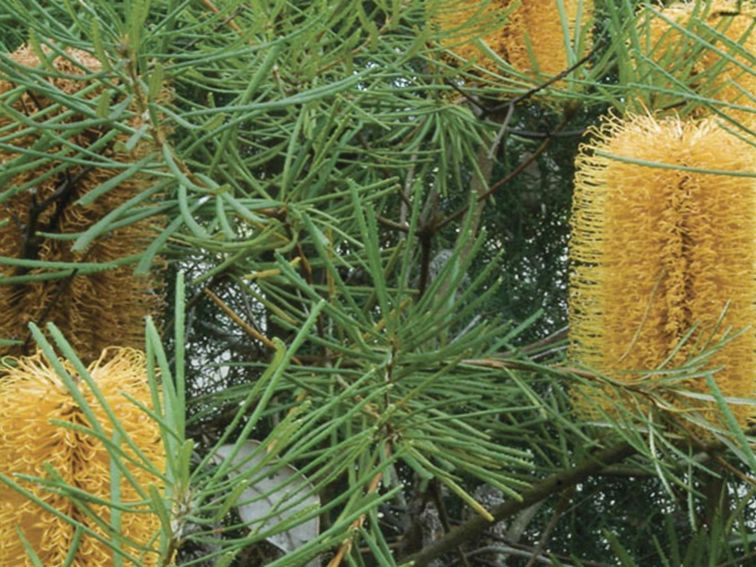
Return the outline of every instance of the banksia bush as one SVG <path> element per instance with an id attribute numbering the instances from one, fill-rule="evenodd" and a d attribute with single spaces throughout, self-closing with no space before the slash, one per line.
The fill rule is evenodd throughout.
<path id="1" fill-rule="evenodd" d="M 756 239 L 756 185 L 752 177 L 737 175 L 756 170 L 756 158 L 753 147 L 717 126 L 712 119 L 692 122 L 641 115 L 622 120 L 613 116 L 592 132 L 593 141 L 583 146 L 578 158 L 572 222 L 570 312 L 571 358 L 618 381 L 635 384 L 648 379 L 642 372 L 678 366 L 707 347 L 721 342 L 728 326 L 731 332 L 748 329 L 713 353 L 707 365 L 724 396 L 747 398 L 754 396 L 756 357 L 756 330 L 747 328 L 756 322 Z M 675 407 L 701 410 L 709 419 L 716 420 L 713 403 L 688 398 L 671 400 Z M 581 389 L 575 394 L 577 408 L 588 415 L 595 411 L 597 401 L 588 399 L 593 390 Z M 710 393 L 704 378 L 690 378 L 681 384 L 686 390 Z M 741 423 L 748 421 L 748 406 L 732 404 L 731 409 Z M 682 340 L 695 325 L 695 331 L 687 341 Z M 645 165 L 641 162 L 656 162 L 663 167 Z M 723 322 L 719 320 L 728 305 Z M 610 411 L 608 399 L 603 408 Z"/>
<path id="2" fill-rule="evenodd" d="M 161 481 L 157 474 L 163 469 L 165 458 L 158 424 L 126 396 L 152 407 L 144 354 L 131 349 L 106 349 L 99 360 L 89 365 L 88 372 L 126 434 L 142 455 L 135 452 L 126 439 L 121 438 L 117 448 L 110 451 L 91 431 L 93 426 L 64 383 L 46 359 L 39 354 L 6 360 L 0 376 L 0 396 L 4 401 L 0 415 L 0 474 L 13 480 L 51 508 L 82 524 L 94 532 L 83 534 L 73 564 L 80 567 L 113 565 L 113 551 L 97 537 L 111 540 L 111 535 L 80 507 L 87 501 L 92 502 L 87 507 L 107 524 L 111 522 L 110 507 L 95 500 L 110 502 L 112 498 L 110 466 L 114 450 L 129 473 L 120 476 L 120 550 L 137 561 L 124 561 L 125 565 L 157 565 L 157 553 L 151 550 L 156 544 L 155 536 L 160 527 L 158 518 L 144 501 L 150 484 L 159 489 Z M 32 565 L 16 532 L 21 530 L 45 567 L 64 564 L 72 544 L 75 530 L 71 524 L 0 481 L 0 566 Z M 77 383 L 77 387 L 88 404 L 107 439 L 114 440 L 113 425 L 88 384 L 79 378 L 70 363 L 61 361 Z M 80 501 L 76 503 L 54 488 L 47 488 L 16 475 L 26 475 L 61 482 L 79 491 Z"/>
<path id="3" fill-rule="evenodd" d="M 679 90 L 679 84 L 687 84 L 699 94 L 723 103 L 752 108 L 756 84 L 756 75 L 753 71 L 753 55 L 756 51 L 756 34 L 754 30 L 756 7 L 747 0 L 741 3 L 736 0 L 716 0 L 712 2 L 677 2 L 665 8 L 646 8 L 639 17 L 641 54 L 659 66 L 652 71 L 658 79 L 658 86 L 671 91 Z M 756 114 L 751 110 L 717 106 L 719 110 L 736 120 L 752 123 Z M 659 109 L 676 106 L 680 99 L 667 93 L 657 93 L 652 107 Z M 703 106 L 696 102 L 695 113 L 700 115 Z"/>
<path id="4" fill-rule="evenodd" d="M 575 60 L 588 51 L 594 5 L 592 0 L 564 0 L 564 20 L 560 12 L 557 0 L 540 1 L 494 0 L 488 2 L 477 0 L 463 0 L 456 2 L 439 2 L 434 4 L 435 18 L 441 30 L 448 33 L 442 43 L 462 59 L 473 62 L 486 69 L 496 72 L 498 65 L 495 60 L 475 43 L 478 38 L 485 42 L 492 51 L 522 74 L 535 81 L 543 81 L 564 71 L 570 66 L 568 53 L 578 45 L 580 52 Z M 565 40 L 565 27 L 570 31 L 569 48 Z"/>
<path id="5" fill-rule="evenodd" d="M 110 85 L 102 81 L 100 62 L 85 52 L 69 48 L 64 54 L 49 52 L 45 63 L 30 46 L 23 46 L 10 55 L 0 71 L 0 128 L 6 146 L 0 150 L 0 168 L 7 171 L 0 196 L 0 256 L 33 261 L 107 263 L 141 253 L 155 228 L 154 217 L 123 226 L 98 238 L 86 251 L 72 251 L 73 238 L 146 188 L 149 181 L 138 173 L 122 180 L 88 205 L 77 200 L 123 171 L 107 164 L 135 162 L 144 152 L 144 143 L 138 144 L 131 153 L 122 148 L 129 137 L 70 108 L 66 104 L 74 96 L 83 105 L 95 105 L 94 99 L 104 95 Z M 0 339 L 17 341 L 15 345 L 0 348 L 0 354 L 28 354 L 31 347 L 26 325 L 32 321 L 41 326 L 51 320 L 65 333 L 83 360 L 92 362 L 106 345 L 137 347 L 143 343 L 143 317 L 153 311 L 159 299 L 153 279 L 133 276 L 133 267 L 124 264 L 107 270 L 64 270 L 51 280 L 43 274 L 51 270 L 33 265 L 4 262 L 0 267 L 0 291 Z M 86 157 L 89 164 L 67 160 L 76 150 Z M 129 125 L 139 127 L 136 118 Z"/>

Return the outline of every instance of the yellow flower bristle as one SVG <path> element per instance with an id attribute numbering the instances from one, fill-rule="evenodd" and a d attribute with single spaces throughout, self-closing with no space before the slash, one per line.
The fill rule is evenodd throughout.
<path id="1" fill-rule="evenodd" d="M 564 71 L 569 67 L 568 49 L 574 49 L 577 42 L 580 49 L 577 59 L 590 49 L 590 29 L 593 18 L 594 4 L 592 0 L 564 0 L 564 22 L 556 0 L 525 1 L 515 0 L 463 0 L 456 2 L 440 2 L 441 8 L 435 8 L 435 19 L 441 30 L 447 33 L 441 44 L 464 60 L 473 62 L 487 70 L 497 72 L 499 64 L 475 43 L 476 38 L 484 41 L 491 50 L 522 74 L 534 81 L 543 81 Z M 565 40 L 565 26 L 570 33 L 569 48 Z M 579 42 L 575 39 L 576 29 L 580 32 Z"/>
<path id="2" fill-rule="evenodd" d="M 69 499 L 56 492 L 15 476 L 21 474 L 50 479 L 47 467 L 51 466 L 62 481 L 94 497 L 107 501 L 111 500 L 110 454 L 104 444 L 95 436 L 79 429 L 66 428 L 62 423 L 92 429 L 87 417 L 47 360 L 37 354 L 6 361 L 0 377 L 0 397 L 4 401 L 0 416 L 0 472 L 15 481 L 51 507 L 86 526 L 108 541 L 109 535 Z M 101 358 L 87 368 L 111 410 L 133 443 L 156 471 L 164 470 L 165 457 L 158 424 L 125 396 L 130 396 L 148 407 L 152 406 L 144 355 L 136 350 L 115 348 L 104 351 Z M 0 566 L 32 566 L 15 529 L 20 528 L 44 565 L 55 566 L 65 562 L 75 530 L 72 525 L 0 482 Z M 137 566 L 157 565 L 158 557 L 154 537 L 160 528 L 159 520 L 140 495 L 135 485 L 146 494 L 149 484 L 161 489 L 162 481 L 143 465 L 142 459 L 123 438 L 119 444 L 125 466 L 135 483 L 122 474 L 120 485 L 121 512 L 119 533 L 125 537 L 120 549 L 139 560 Z M 79 567 L 113 565 L 113 552 L 91 534 L 84 533 L 73 564 Z M 79 379 L 78 387 L 109 439 L 113 439 L 114 428 L 105 411 L 85 382 Z M 108 524 L 111 517 L 109 506 L 92 503 L 90 509 Z M 62 361 L 71 376 L 77 378 L 77 373 L 69 363 Z M 123 565 L 135 564 L 126 560 Z"/>
<path id="3" fill-rule="evenodd" d="M 432 2 L 432 13 L 434 21 L 445 34 L 441 44 L 465 61 L 469 61 L 489 70 L 495 70 L 498 65 L 474 41 L 478 38 L 485 42 L 492 51 L 500 55 L 505 53 L 504 35 L 502 31 L 507 22 L 507 7 L 511 0 L 492 0 L 488 1 L 460 0 L 456 2 Z"/>
<path id="4" fill-rule="evenodd" d="M 750 145 L 718 126 L 713 119 L 684 122 L 677 118 L 657 119 L 646 114 L 622 118 L 610 117 L 591 132 L 591 142 L 583 145 L 577 159 L 570 253 L 572 268 L 570 283 L 570 358 L 623 383 L 643 381 L 643 372 L 660 368 L 671 357 L 665 368 L 673 368 L 703 349 L 705 341 L 720 342 L 726 329 L 747 330 L 714 353 L 708 364 L 723 395 L 745 398 L 754 397 L 756 358 L 756 330 L 747 328 L 756 322 L 756 180 L 743 174 L 756 172 L 756 153 Z M 595 414 L 595 404 L 586 398 L 592 390 L 579 388 L 575 393 L 575 405 L 582 414 Z M 696 407 L 713 420 L 712 403 L 686 399 L 685 408 Z M 742 425 L 747 422 L 750 406 L 732 404 L 731 409 Z M 710 394 L 703 378 L 686 381 L 685 388 Z M 675 350 L 692 327 L 697 329 L 675 356 Z M 611 411 L 609 399 L 603 401 L 604 410 Z M 630 162 L 653 162 L 661 167 Z M 705 173 L 699 170 L 715 170 L 720 173 Z M 726 317 L 718 323 L 727 305 Z"/>
<path id="5" fill-rule="evenodd" d="M 581 36 L 580 41 L 581 53 L 574 59 L 578 59 L 590 50 L 590 26 L 592 25 L 594 5 L 592 0 L 564 0 L 565 21 L 564 23 L 556 0 L 543 0 L 539 2 L 523 1 L 515 11 L 520 17 L 513 20 L 507 48 L 507 60 L 517 69 L 527 75 L 539 80 L 551 77 L 565 71 L 569 66 L 568 50 L 575 49 L 576 26 L 579 22 Z M 569 33 L 569 47 L 565 39 L 565 23 Z"/>
<path id="6" fill-rule="evenodd" d="M 756 90 L 756 75 L 753 70 L 753 56 L 756 51 L 756 6 L 747 0 L 741 3 L 736 0 L 715 0 L 711 2 L 676 2 L 665 8 L 646 8 L 641 12 L 639 33 L 642 55 L 662 68 L 652 71 L 660 80 L 660 88 L 679 91 L 679 84 L 688 84 L 697 94 L 724 103 L 747 108 L 730 108 L 723 105 L 716 107 L 736 121 L 753 124 L 756 114 L 753 109 Z M 659 93 L 655 95 L 654 108 L 662 109 L 668 106 L 675 106 L 676 99 L 674 95 Z"/>
<path id="7" fill-rule="evenodd" d="M 9 76 L 0 75 L 0 102 L 43 127 L 31 129 L 14 118 L 12 113 L 0 113 L 0 125 L 8 146 L 0 150 L 0 170 L 26 158 L 7 147 L 40 148 L 50 155 L 50 159 L 37 159 L 33 168 L 19 168 L 19 173 L 6 180 L 2 190 L 9 193 L 0 205 L 0 256 L 42 261 L 104 263 L 141 253 L 156 232 L 155 216 L 114 230 L 96 239 L 87 250 L 73 252 L 71 235 L 84 232 L 105 216 L 149 186 L 148 178 L 138 173 L 123 181 L 87 205 L 77 202 L 81 197 L 124 170 L 68 164 L 52 155 L 69 155 L 72 150 L 61 142 L 51 141 L 48 132 L 66 139 L 66 143 L 87 149 L 113 133 L 98 126 L 83 126 L 77 133 L 74 126 L 87 118 L 56 102 L 43 90 L 27 85 L 22 88 Z M 84 361 L 92 362 L 107 345 L 138 347 L 143 344 L 144 317 L 156 311 L 161 295 L 155 278 L 133 276 L 133 266 L 126 265 L 93 273 L 69 273 L 57 278 L 22 282 L 17 279 L 48 271 L 39 268 L 0 264 L 0 277 L 17 278 L 0 284 L 0 302 L 4 307 L 0 317 L 0 338 L 20 341 L 20 345 L 0 347 L 0 355 L 28 355 L 32 348 L 27 329 L 29 321 L 43 326 L 51 320 L 61 329 Z M 49 54 L 45 65 L 30 46 L 23 46 L 8 57 L 16 65 L 43 72 L 50 67 L 61 74 L 45 78 L 47 86 L 67 95 L 74 95 L 85 89 L 82 99 L 94 99 L 105 90 L 106 82 L 93 76 L 102 70 L 100 63 L 91 55 L 75 49 L 65 50 L 66 56 Z M 122 148 L 130 135 L 118 132 L 110 141 L 91 151 L 110 160 L 128 164 L 144 156 L 144 141 L 128 154 Z M 57 233 L 65 238 L 50 237 L 41 233 Z M 131 119 L 130 125 L 138 128 L 137 119 Z"/>

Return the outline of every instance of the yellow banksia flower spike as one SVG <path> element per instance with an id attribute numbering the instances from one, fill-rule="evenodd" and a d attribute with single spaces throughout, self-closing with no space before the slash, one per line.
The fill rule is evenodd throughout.
<path id="1" fill-rule="evenodd" d="M 756 151 L 747 143 L 718 126 L 712 118 L 696 121 L 638 115 L 623 119 L 611 116 L 591 132 L 592 141 L 582 146 L 577 161 L 570 250 L 570 358 L 620 382 L 633 383 L 643 379 L 643 372 L 660 368 L 671 357 L 665 368 L 678 366 L 705 346 L 722 342 L 724 330 L 745 331 L 713 353 L 708 364 L 724 397 L 754 398 L 756 359 L 756 260 L 756 179 L 743 174 L 756 172 Z M 577 410 L 586 415 L 594 415 L 596 402 L 609 412 L 611 403 L 587 399 L 595 390 L 578 388 L 574 393 Z M 713 402 L 685 398 L 672 401 L 682 411 L 696 408 L 711 420 L 718 421 Z M 745 424 L 753 410 L 744 404 L 730 405 L 740 424 Z M 686 390 L 711 394 L 703 378 L 685 381 Z M 696 330 L 687 342 L 683 337 L 695 326 Z M 725 320 L 718 324 L 727 306 Z"/>
<path id="2" fill-rule="evenodd" d="M 564 14 L 560 11 L 559 0 L 522 1 L 518 0 L 459 0 L 455 2 L 438 2 L 434 9 L 436 22 L 441 30 L 448 33 L 441 43 L 462 59 L 473 62 L 487 70 L 496 72 L 499 66 L 496 60 L 477 45 L 476 39 L 484 41 L 491 50 L 525 76 L 535 81 L 543 81 L 564 71 L 569 67 L 568 51 L 579 45 L 580 53 L 573 59 L 578 59 L 590 50 L 590 29 L 592 24 L 594 8 L 594 0 L 563 0 Z M 570 32 L 569 47 L 565 39 L 565 28 Z M 575 37 L 578 28 L 581 36 Z"/>
<path id="3" fill-rule="evenodd" d="M 654 75 L 660 78 L 660 86 L 666 89 L 679 90 L 679 83 L 686 83 L 701 96 L 747 108 L 742 109 L 719 106 L 719 110 L 737 121 L 753 125 L 756 118 L 754 99 L 756 95 L 756 75 L 753 69 L 753 57 L 756 51 L 756 4 L 750 0 L 715 0 L 708 2 L 698 0 L 694 2 L 676 2 L 664 8 L 656 7 L 643 9 L 639 18 L 639 35 L 642 54 L 662 69 L 654 71 Z M 657 109 L 676 105 L 675 96 L 658 92 L 652 105 Z"/>
<path id="4" fill-rule="evenodd" d="M 24 159 L 22 149 L 40 148 L 50 155 L 50 159 L 39 159 L 33 168 L 19 168 L 19 173 L 6 180 L 0 191 L 7 194 L 0 204 L 0 256 L 42 261 L 104 263 L 141 253 L 155 233 L 155 216 L 112 231 L 98 238 L 85 251 L 73 251 L 71 236 L 83 232 L 121 205 L 146 189 L 149 180 L 142 174 L 137 173 L 123 180 L 89 204 L 81 204 L 77 200 L 125 170 L 66 164 L 52 155 L 70 153 L 70 148 L 45 136 L 49 131 L 75 145 L 117 162 L 132 163 L 145 155 L 145 142 L 139 142 L 131 153 L 123 149 L 129 137 L 127 133 L 114 134 L 97 126 L 86 126 L 72 135 L 76 124 L 86 118 L 52 100 L 46 91 L 28 85 L 20 86 L 14 81 L 15 73 L 5 77 L 0 70 L 0 104 L 15 112 L 0 112 L 0 126 L 7 145 L 19 147 L 18 153 L 7 147 L 0 149 L 0 169 L 10 167 Z M 0 355 L 28 355 L 33 348 L 27 330 L 28 322 L 34 322 L 41 327 L 51 320 L 66 335 L 82 360 L 92 362 L 107 345 L 138 347 L 143 343 L 143 319 L 155 311 L 160 302 L 160 290 L 155 278 L 133 276 L 133 264 L 91 273 L 74 273 L 54 279 L 22 280 L 44 271 L 38 268 L 0 263 L 0 277 L 12 278 L 0 284 L 0 339 L 15 340 L 22 344 L 0 347 Z M 98 84 L 93 76 L 102 70 L 99 61 L 84 51 L 65 49 L 66 56 L 47 52 L 48 62 L 44 63 L 30 46 L 24 46 L 8 56 L 9 60 L 22 68 L 17 75 L 28 78 L 29 73 L 59 73 L 45 78 L 48 87 L 66 95 L 75 95 L 85 89 L 82 99 L 95 99 L 105 91 L 105 83 Z M 20 113 L 45 127 L 32 129 L 14 118 L 14 113 Z M 129 125 L 136 128 L 140 119 L 133 119 Z M 49 237 L 41 233 L 58 234 L 64 238 Z M 103 145 L 104 136 L 111 136 Z"/>
<path id="5" fill-rule="evenodd" d="M 14 476 L 21 474 L 50 479 L 49 466 L 55 470 L 55 478 L 89 495 L 107 501 L 111 500 L 110 454 L 104 444 L 94 435 L 53 422 L 91 428 L 86 416 L 48 361 L 39 353 L 33 356 L 8 359 L 0 370 L 0 398 L 3 402 L 0 412 L 0 473 L 14 480 L 52 508 L 83 524 L 108 541 L 109 535 L 70 500 L 61 495 Z M 165 456 L 158 424 L 128 399 L 127 395 L 148 407 L 152 406 L 144 354 L 132 349 L 113 348 L 103 351 L 102 356 L 88 367 L 89 373 L 125 432 L 156 471 L 164 470 Z M 15 530 L 20 529 L 45 566 L 58 566 L 65 562 L 75 531 L 74 527 L 0 481 L 0 566 L 32 565 Z M 139 566 L 157 565 L 156 536 L 160 528 L 159 519 L 144 502 L 134 484 L 147 494 L 149 484 L 161 489 L 161 479 L 140 464 L 144 461 L 125 441 L 121 439 L 122 460 L 135 483 L 122 474 L 120 485 L 121 512 L 119 532 L 125 539 L 120 548 L 138 561 Z M 113 552 L 93 535 L 84 533 L 72 565 L 81 567 L 113 565 Z M 105 411 L 85 382 L 79 380 L 78 387 L 109 439 L 113 439 L 113 427 Z M 89 508 L 108 524 L 111 517 L 109 506 L 92 503 Z M 78 376 L 70 363 L 62 361 L 71 376 Z M 124 565 L 135 564 L 124 560 Z"/>
<path id="6" fill-rule="evenodd" d="M 509 0 L 493 0 L 485 1 L 466 0 L 448 1 L 436 0 L 429 3 L 432 19 L 445 36 L 440 43 L 463 60 L 473 63 L 489 70 L 494 70 L 498 67 L 496 61 L 489 57 L 476 43 L 476 39 L 483 40 L 493 52 L 501 55 L 505 53 L 504 35 L 501 30 L 506 26 Z"/>

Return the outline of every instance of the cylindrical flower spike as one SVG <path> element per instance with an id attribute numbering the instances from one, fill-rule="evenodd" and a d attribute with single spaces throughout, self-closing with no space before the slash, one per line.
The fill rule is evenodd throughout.
<path id="1" fill-rule="evenodd" d="M 495 53 L 503 58 L 506 52 L 503 30 L 512 16 L 507 9 L 510 0 L 491 0 L 487 1 L 459 0 L 450 2 L 431 0 L 429 7 L 433 19 L 443 33 L 442 45 L 463 60 L 474 63 L 481 67 L 491 70 L 497 69 L 497 62 L 490 57 L 475 43 L 479 38 Z"/>
<path id="2" fill-rule="evenodd" d="M 0 148 L 0 169 L 18 167 L 18 173 L 6 179 L 0 191 L 0 256 L 32 261 L 105 263 L 141 253 L 155 233 L 155 216 L 129 224 L 101 236 L 85 251 L 72 251 L 72 236 L 87 230 L 109 213 L 144 190 L 149 184 L 144 175 L 136 173 L 125 178 L 89 204 L 81 204 L 78 200 L 125 170 L 108 168 L 114 162 L 129 163 L 143 157 L 145 142 L 140 142 L 129 154 L 123 148 L 130 135 L 96 125 L 92 119 L 66 106 L 65 95 L 76 95 L 85 104 L 105 96 L 108 84 L 95 76 L 101 71 L 101 64 L 87 53 L 73 49 L 66 50 L 65 55 L 49 53 L 45 64 L 31 47 L 25 46 L 10 55 L 7 75 L 0 69 L 0 103 L 14 111 L 0 114 L 0 126 L 7 144 L 20 149 Z M 158 306 L 160 294 L 155 281 L 148 277 L 134 277 L 133 266 L 126 265 L 95 272 L 63 270 L 53 279 L 42 277 L 30 282 L 28 277 L 50 271 L 33 266 L 0 262 L 0 277 L 11 278 L 0 284 L 0 339 L 19 341 L 17 345 L 0 347 L 0 354 L 23 355 L 33 350 L 27 328 L 29 321 L 42 326 L 51 320 L 64 332 L 82 359 L 91 363 L 107 345 L 138 347 L 143 344 L 143 318 Z M 30 75 L 47 76 L 40 89 Z M 40 127 L 29 128 L 27 121 L 36 122 Z M 138 119 L 132 119 L 129 126 L 138 127 Z M 13 114 L 25 116 L 24 123 Z M 24 150 L 33 150 L 33 154 L 23 154 Z M 101 161 L 105 166 L 89 165 Z"/>
<path id="3" fill-rule="evenodd" d="M 2 369 L 0 380 L 0 473 L 14 480 L 52 508 L 85 525 L 107 541 L 111 536 L 69 499 L 54 489 L 47 489 L 16 476 L 20 474 L 58 480 L 95 498 L 111 501 L 111 454 L 101 440 L 92 434 L 65 426 L 92 428 L 86 416 L 49 362 L 38 354 L 8 361 Z M 120 490 L 121 511 L 119 532 L 123 539 L 120 548 L 142 566 L 157 565 L 154 537 L 159 530 L 159 520 L 143 500 L 150 484 L 160 488 L 162 482 L 155 472 L 164 470 L 165 457 L 158 424 L 128 399 L 127 395 L 148 407 L 152 406 L 144 355 L 132 349 L 106 349 L 99 360 L 89 366 L 88 371 L 125 433 L 142 454 L 137 454 L 123 437 L 118 444 L 121 459 L 131 477 L 121 473 Z M 0 566 L 32 565 L 15 530 L 20 529 L 45 566 L 56 566 L 64 564 L 76 529 L 70 523 L 46 510 L 0 481 Z M 113 565 L 113 552 L 93 535 L 85 533 L 75 556 L 74 565 L 80 567 Z M 77 385 L 109 440 L 114 440 L 114 428 L 105 411 L 84 381 L 79 381 Z M 108 524 L 111 520 L 110 508 L 103 504 L 91 504 L 90 509 Z M 71 376 L 78 377 L 69 363 L 63 362 Z M 124 561 L 125 566 L 135 562 Z"/>
<path id="4" fill-rule="evenodd" d="M 658 86 L 669 91 L 680 91 L 680 84 L 687 84 L 699 95 L 724 103 L 739 106 L 734 108 L 721 105 L 716 108 L 734 120 L 752 125 L 756 117 L 754 98 L 756 91 L 756 75 L 753 70 L 753 56 L 756 51 L 756 7 L 751 1 L 719 0 L 708 2 L 700 1 L 678 2 L 665 7 L 648 7 L 641 12 L 639 19 L 639 43 L 642 56 L 652 61 L 653 65 L 645 64 L 658 79 Z M 677 107 L 680 97 L 668 92 L 654 93 L 653 108 Z"/>
<path id="5" fill-rule="evenodd" d="M 507 59 L 516 69 L 539 80 L 551 77 L 567 70 L 569 66 L 569 53 L 579 49 L 576 61 L 590 49 L 590 30 L 593 20 L 594 0 L 563 0 L 564 13 L 560 12 L 558 0 L 542 0 L 537 2 L 523 1 L 515 11 L 507 48 Z"/>
<path id="6" fill-rule="evenodd" d="M 438 2 L 434 9 L 439 27 L 447 34 L 442 43 L 462 59 L 474 62 L 485 69 L 496 71 L 499 65 L 496 60 L 479 47 L 476 40 L 480 39 L 503 60 L 534 81 L 544 81 L 568 69 L 570 59 L 569 52 L 577 52 L 576 61 L 590 49 L 590 30 L 593 18 L 594 0 L 563 0 L 564 11 L 560 11 L 559 0 L 522 1 L 518 0 L 460 0 L 456 2 Z"/>
<path id="7" fill-rule="evenodd" d="M 582 147 L 576 163 L 576 180 L 572 220 L 570 300 L 571 358 L 620 382 L 633 383 L 644 379 L 644 371 L 678 366 L 710 345 L 718 345 L 727 330 L 746 330 L 712 355 L 707 368 L 716 369 L 714 379 L 724 396 L 747 398 L 754 397 L 756 360 L 756 310 L 756 180 L 746 174 L 756 172 L 756 151 L 747 143 L 718 126 L 713 119 L 691 122 L 640 115 L 623 120 L 612 116 L 592 132 L 592 141 Z M 595 415 L 595 400 L 586 399 L 592 390 L 577 390 L 575 406 L 584 414 Z M 711 402 L 678 399 L 679 407 L 698 408 L 710 419 L 717 420 Z M 710 393 L 703 377 L 683 383 L 687 390 Z M 752 408 L 735 404 L 730 407 L 740 422 L 745 423 Z M 687 341 L 682 340 L 695 325 L 695 331 Z"/>

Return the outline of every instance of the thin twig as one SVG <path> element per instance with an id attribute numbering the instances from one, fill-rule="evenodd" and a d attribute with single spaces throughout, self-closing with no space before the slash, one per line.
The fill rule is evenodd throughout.
<path id="1" fill-rule="evenodd" d="M 206 296 L 212 301 L 247 334 L 254 339 L 262 343 L 269 348 L 275 350 L 276 346 L 273 341 L 258 331 L 250 324 L 243 320 L 236 312 L 211 290 L 206 287 L 203 291 Z M 300 365 L 303 363 L 296 357 L 292 357 L 292 361 Z"/>
<path id="2" fill-rule="evenodd" d="M 420 227 L 417 233 L 417 237 L 419 242 L 421 251 L 420 264 L 420 277 L 418 287 L 419 296 L 423 295 L 429 282 L 431 257 L 433 239 L 437 231 L 436 226 L 436 211 L 438 207 L 438 189 L 434 186 L 424 204 L 420 219 Z"/>
<path id="3" fill-rule="evenodd" d="M 439 514 L 439 518 L 445 533 L 451 532 L 451 525 L 446 507 L 444 503 L 440 483 L 437 479 L 433 479 L 430 485 L 433 502 Z M 464 567 L 471 567 L 464 552 L 460 546 L 456 550 L 461 562 Z"/>
<path id="4" fill-rule="evenodd" d="M 743 482 L 752 486 L 752 487 L 756 487 L 756 478 L 747 475 L 732 465 L 719 455 L 715 455 L 715 459 L 719 465 L 726 469 L 732 474 L 739 478 Z"/>
<path id="5" fill-rule="evenodd" d="M 594 47 L 590 52 L 579 60 L 573 65 L 542 83 L 532 88 L 511 100 L 489 108 L 484 110 L 483 116 L 500 111 L 509 106 L 513 106 L 530 98 L 542 90 L 563 79 L 591 59 L 598 47 Z"/>
<path id="6" fill-rule="evenodd" d="M 545 337 L 532 343 L 530 343 L 520 348 L 503 353 L 499 356 L 506 357 L 514 356 L 517 353 L 528 354 L 539 350 L 543 347 L 549 346 L 555 342 L 561 341 L 567 337 L 568 326 L 564 326 Z"/>
<path id="7" fill-rule="evenodd" d="M 381 224 L 387 227 L 400 231 L 404 233 L 409 233 L 409 227 L 405 224 L 395 222 L 380 215 L 376 214 L 376 220 Z"/>
<path id="8" fill-rule="evenodd" d="M 490 197 L 501 187 L 510 182 L 518 176 L 546 150 L 553 138 L 550 136 L 544 140 L 534 152 L 526 159 L 521 162 L 517 167 L 504 177 L 491 186 L 486 192 L 478 195 L 476 202 L 479 203 Z M 469 205 L 465 205 L 445 218 L 435 225 L 435 230 L 439 230 L 451 222 L 460 218 L 467 212 Z M 565 127 L 569 118 L 568 116 L 554 131 L 559 132 Z"/>
<path id="9" fill-rule="evenodd" d="M 533 567 L 538 559 L 543 553 L 545 547 L 553 532 L 559 520 L 566 509 L 575 490 L 572 488 L 563 492 L 556 507 L 552 516 L 544 530 L 542 535 L 534 549 L 528 562 L 525 567 Z"/>
<path id="10" fill-rule="evenodd" d="M 510 128 L 508 133 L 525 138 L 532 139 L 542 139 L 550 137 L 561 138 L 582 136 L 587 130 L 584 128 L 573 130 L 567 130 L 560 132 L 544 132 L 521 129 Z"/>
<path id="11" fill-rule="evenodd" d="M 346 556 L 351 551 L 353 544 L 353 540 L 351 534 L 350 537 L 343 542 L 336 554 L 329 563 L 327 567 L 339 567 Z M 377 492 L 383 478 L 383 471 L 378 471 L 372 478 L 368 486 L 367 494 L 373 494 Z M 350 532 L 354 532 L 362 527 L 367 517 L 367 513 L 362 513 L 357 519 L 353 521 L 350 528 Z M 389 458 L 392 452 L 391 443 L 386 443 L 386 453 Z"/>
<path id="12" fill-rule="evenodd" d="M 433 232 L 428 230 L 423 230 L 418 236 L 421 251 L 420 266 L 420 275 L 418 287 L 418 297 L 421 297 L 424 293 L 429 283 L 431 256 L 432 242 Z"/>
<path id="13" fill-rule="evenodd" d="M 509 128 L 509 125 L 514 114 L 515 105 L 510 105 L 506 115 L 494 140 L 489 151 L 488 156 L 489 159 L 493 159 Z"/>
<path id="14" fill-rule="evenodd" d="M 460 94 L 468 102 L 472 104 L 478 108 L 481 112 L 481 115 L 487 111 L 487 107 L 483 104 L 480 103 L 477 99 L 465 92 L 462 88 L 457 85 L 452 81 L 448 79 L 444 79 L 444 83 Z"/>
<path id="15" fill-rule="evenodd" d="M 477 549 L 466 554 L 469 557 L 489 552 L 500 552 L 527 557 L 532 554 L 534 547 L 502 539 L 501 541 L 503 545 L 491 545 Z M 587 567 L 611 567 L 609 564 L 580 559 L 580 565 Z M 566 556 L 554 553 L 549 554 L 560 561 L 564 567 L 571 567 L 572 564 L 566 562 L 575 559 Z"/>
<path id="16" fill-rule="evenodd" d="M 476 555 L 481 555 L 485 553 L 494 553 L 510 555 L 526 558 L 530 557 L 532 561 L 550 566 L 554 564 L 549 558 L 544 556 L 541 552 L 536 553 L 535 550 L 522 550 L 506 545 L 491 545 L 477 549 L 467 553 L 467 557 L 472 557 Z M 575 567 L 572 563 L 559 563 L 564 567 Z M 492 565 L 499 565 L 499 563 L 492 563 Z M 478 562 L 482 561 L 480 558 Z"/>
<path id="17" fill-rule="evenodd" d="M 242 35 L 243 30 L 233 19 L 232 15 L 223 22 L 226 24 L 234 31 L 240 35 Z M 211 0 L 202 0 L 202 4 L 208 9 L 215 14 L 218 15 L 220 14 L 220 9 L 215 6 Z"/>

